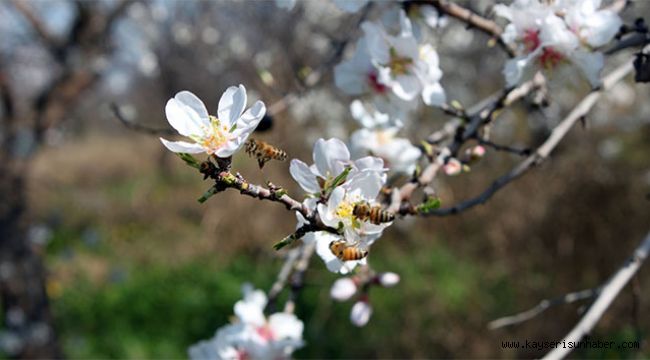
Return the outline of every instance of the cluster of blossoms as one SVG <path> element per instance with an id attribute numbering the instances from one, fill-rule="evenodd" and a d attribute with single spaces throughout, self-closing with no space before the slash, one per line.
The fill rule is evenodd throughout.
<path id="1" fill-rule="evenodd" d="M 295 315 L 281 312 L 273 314 L 267 318 L 264 314 L 264 309 L 267 303 L 267 298 L 262 290 L 254 290 L 249 283 L 243 286 L 244 298 L 235 304 L 234 311 L 237 320 L 233 323 L 219 328 L 213 338 L 201 341 L 190 347 L 188 351 L 190 358 L 194 360 L 215 359 L 288 359 L 294 351 L 304 345 L 302 338 L 304 325 Z"/>
<path id="2" fill-rule="evenodd" d="M 430 44 L 420 42 L 414 34 L 412 23 L 404 11 L 399 11 L 400 30 L 397 35 L 390 34 L 381 22 L 364 22 L 361 26 L 365 35 L 358 40 L 353 56 L 335 67 L 334 72 L 336 85 L 346 94 L 360 96 L 369 96 L 374 106 L 381 112 L 386 113 L 397 119 L 403 119 L 407 112 L 417 107 L 416 97 L 420 96 L 426 105 L 436 106 L 442 104 L 446 101 L 445 93 L 439 82 L 442 76 L 437 53 Z"/>
<path id="3" fill-rule="evenodd" d="M 600 86 L 600 72 L 604 65 L 604 54 L 594 50 L 610 42 L 614 37 L 622 24 L 618 14 L 611 10 L 601 8 L 601 0 L 565 0 L 551 1 L 529 0 L 516 0 L 508 6 L 502 4 L 496 5 L 494 9 L 497 15 L 506 19 L 510 22 L 506 27 L 502 35 L 504 42 L 514 45 L 520 55 L 508 61 L 505 66 L 504 73 L 508 86 L 516 85 L 529 75 L 539 69 L 550 70 L 563 63 L 571 63 L 579 67 L 593 87 Z"/>
<path id="4" fill-rule="evenodd" d="M 348 245 L 368 249 L 390 223 L 374 224 L 367 220 L 359 219 L 354 213 L 355 204 L 363 203 L 374 205 L 381 189 L 387 180 L 383 160 L 369 155 L 352 161 L 347 146 L 339 139 L 318 139 L 315 144 L 313 152 L 313 164 L 309 166 L 296 158 L 291 161 L 290 170 L 291 175 L 308 194 L 305 204 L 312 211 L 316 210 L 322 222 L 330 228 L 336 229 L 338 233 L 322 231 L 308 233 L 302 240 L 307 243 L 315 242 L 317 252 L 326 264 L 328 269 L 333 272 L 348 273 L 357 265 L 366 263 L 366 258 L 358 260 L 342 261 L 330 250 L 330 243 L 337 241 L 345 241 Z M 298 212 L 298 229 L 308 221 Z M 319 201 L 324 195 L 329 195 L 325 203 Z M 340 183 L 334 183 L 336 179 L 340 179 Z"/>

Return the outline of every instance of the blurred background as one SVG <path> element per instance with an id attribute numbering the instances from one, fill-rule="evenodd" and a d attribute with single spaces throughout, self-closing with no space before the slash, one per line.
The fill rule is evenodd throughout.
<path id="1" fill-rule="evenodd" d="M 169 129 L 164 116 L 164 102 L 184 88 L 200 96 L 213 114 L 222 91 L 233 83 L 247 86 L 250 101 L 260 99 L 273 108 L 272 128 L 255 136 L 284 148 L 291 158 L 310 160 L 314 139 L 334 136 L 346 139 L 356 126 L 347 109 L 351 100 L 333 86 L 331 68 L 354 49 L 362 18 L 375 18 L 381 4 L 350 15 L 326 1 L 301 1 L 290 12 L 271 1 L 0 1 L 0 282 L 2 286 L 0 352 L 3 357 L 61 355 L 71 358 L 182 358 L 190 344 L 213 335 L 216 329 L 228 322 L 244 281 L 268 291 L 281 265 L 283 253 L 275 253 L 270 246 L 294 230 L 296 219 L 281 206 L 240 197 L 236 191 L 222 193 L 201 205 L 196 200 L 210 185 L 161 145 L 157 133 L 129 129 L 112 114 L 110 103 L 118 104 L 125 118 L 148 129 Z M 371 263 L 377 271 L 396 271 L 403 279 L 395 289 L 372 289 L 371 300 L 375 310 L 368 327 L 357 329 L 348 320 L 351 303 L 332 303 L 328 288 L 338 276 L 327 271 L 318 258 L 313 258 L 296 312 L 305 323 L 306 347 L 295 353 L 297 358 L 444 357 L 539 357 L 540 351 L 503 349 L 500 341 L 560 340 L 578 320 L 588 301 L 556 307 L 521 325 L 488 331 L 488 321 L 530 308 L 545 299 L 600 285 L 619 267 L 650 228 L 650 107 L 648 86 L 628 79 L 606 94 L 581 125 L 573 129 L 548 162 L 505 188 L 485 205 L 452 217 L 407 219 L 389 228 L 373 249 Z M 446 96 L 468 106 L 502 88 L 503 53 L 486 45 L 488 38 L 451 19 L 448 25 L 431 33 L 440 58 Z M 540 110 L 524 102 L 505 112 L 494 128 L 494 141 L 523 147 L 538 146 L 568 111 L 589 91 L 586 80 L 553 73 L 550 80 L 551 105 Z M 646 337 L 650 327 L 650 266 L 645 266 L 600 321 L 593 334 L 594 339 L 641 342 L 641 350 L 580 350 L 573 356 L 642 358 L 650 356 Z M 477 194 L 520 160 L 516 156 L 488 150 L 488 155 L 467 174 L 439 179 L 435 186 L 445 206 Z M 288 174 L 288 163 L 270 163 L 260 172 L 255 161 L 241 154 L 234 157 L 234 167 L 254 183 L 275 182 L 299 198 L 301 191 Z M 405 133 L 415 143 L 450 119 L 436 109 L 420 109 Z M 627 22 L 650 11 L 648 3 L 638 1 L 622 15 Z M 482 14 L 489 14 L 490 1 L 460 2 Z M 631 56 L 631 49 L 608 58 L 607 71 Z"/>

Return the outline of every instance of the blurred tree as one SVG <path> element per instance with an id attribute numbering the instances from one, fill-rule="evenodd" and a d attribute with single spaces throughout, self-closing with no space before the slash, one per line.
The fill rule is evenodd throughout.
<path id="1" fill-rule="evenodd" d="M 108 8 L 99 2 L 75 2 L 72 25 L 65 35 L 61 37 L 52 34 L 44 22 L 27 2 L 14 1 L 6 7 L 14 6 L 6 11 L 18 11 L 31 27 L 24 38 L 25 42 L 43 48 L 48 66 L 47 80 L 34 95 L 27 98 L 18 95 L 24 93 L 25 84 L 12 77 L 7 58 L 15 55 L 11 47 L 0 54 L 0 95 L 2 102 L 0 129 L 0 197 L 2 201 L 0 205 L 0 293 L 2 305 L 4 330 L 14 341 L 9 355 L 24 358 L 53 358 L 62 356 L 53 326 L 46 292 L 45 273 L 41 257 L 30 243 L 27 234 L 26 204 L 27 192 L 25 180 L 30 169 L 30 160 L 45 140 L 47 130 L 63 121 L 81 97 L 96 84 L 102 75 L 102 63 L 112 50 L 109 39 L 112 26 L 123 13 L 129 2 L 121 1 Z"/>

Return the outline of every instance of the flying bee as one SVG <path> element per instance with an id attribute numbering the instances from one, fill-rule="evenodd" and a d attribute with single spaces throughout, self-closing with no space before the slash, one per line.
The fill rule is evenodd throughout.
<path id="1" fill-rule="evenodd" d="M 329 246 L 331 251 L 336 257 L 342 261 L 360 260 L 364 258 L 368 255 L 368 251 L 359 247 L 355 245 L 348 245 L 346 241 L 340 240 L 336 241 L 332 241 Z"/>
<path id="2" fill-rule="evenodd" d="M 246 142 L 245 146 L 245 150 L 251 157 L 255 157 L 257 160 L 261 170 L 265 164 L 265 163 L 273 159 L 277 160 L 282 161 L 286 160 L 287 156 L 286 152 L 280 149 L 261 140 L 251 139 Z"/>
<path id="3" fill-rule="evenodd" d="M 361 201 L 355 204 L 353 211 L 353 215 L 360 220 L 364 221 L 369 220 L 372 224 L 379 225 L 382 223 L 390 222 L 394 220 L 396 216 L 392 212 L 382 209 L 380 205 L 376 205 L 372 206 L 366 202 Z"/>

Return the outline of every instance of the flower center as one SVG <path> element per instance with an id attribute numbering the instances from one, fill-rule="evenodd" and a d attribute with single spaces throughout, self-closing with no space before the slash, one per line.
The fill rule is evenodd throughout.
<path id="1" fill-rule="evenodd" d="M 268 325 L 263 325 L 265 326 L 258 327 L 256 330 L 257 334 L 261 336 L 265 341 L 269 342 L 274 340 L 275 338 L 274 334 Z"/>
<path id="2" fill-rule="evenodd" d="M 542 66 L 546 69 L 551 69 L 558 65 L 560 62 L 564 60 L 564 55 L 559 52 L 551 47 L 544 47 L 543 51 L 539 59 Z"/>
<path id="3" fill-rule="evenodd" d="M 533 51 L 539 47 L 541 43 L 541 41 L 539 37 L 539 31 L 535 29 L 529 29 L 524 32 L 523 39 L 522 38 L 524 45 L 529 53 Z"/>
<path id="4" fill-rule="evenodd" d="M 395 75 L 402 75 L 407 74 L 410 66 L 413 62 L 413 59 L 406 57 L 399 56 L 394 48 L 390 48 L 390 60 L 389 67 Z"/>
<path id="5" fill-rule="evenodd" d="M 393 138 L 392 133 L 388 131 L 382 130 L 378 130 L 376 133 L 376 138 L 379 146 L 387 145 Z"/>
<path id="6" fill-rule="evenodd" d="M 354 211 L 354 204 L 348 201 L 341 201 L 337 207 L 335 213 L 337 217 L 343 220 L 348 219 L 352 220 L 354 217 L 353 213 Z"/>
<path id="7" fill-rule="evenodd" d="M 230 132 L 226 125 L 222 125 L 219 119 L 214 116 L 210 116 L 210 126 L 202 126 L 203 134 L 192 138 L 205 149 L 208 154 L 212 154 L 224 145 L 230 138 Z"/>

